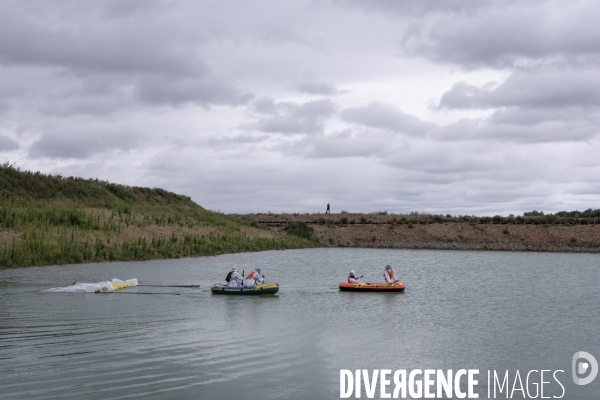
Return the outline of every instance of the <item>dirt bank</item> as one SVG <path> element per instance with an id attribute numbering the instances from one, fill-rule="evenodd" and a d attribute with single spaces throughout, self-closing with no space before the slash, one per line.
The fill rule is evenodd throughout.
<path id="1" fill-rule="evenodd" d="M 431 218 L 410 218 L 412 216 L 359 214 L 312 214 L 308 215 L 290 214 L 254 214 L 242 216 L 282 232 L 290 221 L 306 222 L 313 227 L 315 234 L 320 240 L 323 246 L 334 247 L 402 248 L 417 249 L 443 249 L 566 252 L 600 253 L 600 224 L 577 224 L 561 225 L 539 224 L 521 224 L 514 222 L 478 224 L 463 222 L 436 222 Z"/>

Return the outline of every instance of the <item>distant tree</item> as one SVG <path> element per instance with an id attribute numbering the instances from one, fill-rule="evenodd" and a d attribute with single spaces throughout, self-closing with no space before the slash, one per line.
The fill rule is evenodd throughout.
<path id="1" fill-rule="evenodd" d="M 534 210 L 529 212 L 525 212 L 524 211 L 523 216 L 543 216 L 545 212 L 541 211 Z"/>

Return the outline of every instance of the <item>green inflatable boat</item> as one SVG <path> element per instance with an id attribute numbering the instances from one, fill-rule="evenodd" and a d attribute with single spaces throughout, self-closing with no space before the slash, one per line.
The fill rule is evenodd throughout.
<path id="1" fill-rule="evenodd" d="M 219 283 L 214 284 L 211 288 L 211 292 L 214 294 L 231 295 L 253 295 L 272 294 L 276 294 L 279 289 L 279 284 L 272 282 L 267 282 L 269 283 L 260 284 L 253 287 L 241 287 L 243 286 L 226 287 L 226 285 Z"/>

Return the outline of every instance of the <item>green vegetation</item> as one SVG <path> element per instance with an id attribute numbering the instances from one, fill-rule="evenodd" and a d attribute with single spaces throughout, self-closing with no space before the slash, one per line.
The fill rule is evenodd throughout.
<path id="1" fill-rule="evenodd" d="M 142 260 L 212 255 L 237 252 L 309 247 L 317 245 L 311 227 L 309 236 L 301 229 L 293 231 L 291 235 L 281 234 L 260 226 L 255 222 L 231 217 L 204 209 L 187 197 L 156 188 L 131 187 L 98 180 L 47 175 L 24 171 L 4 163 L 0 168 L 0 267 L 7 267 L 126 260 Z"/>
<path id="2" fill-rule="evenodd" d="M 556 216 L 566 218 L 566 217 L 577 218 L 600 218 L 600 209 L 595 209 L 595 210 L 590 208 L 582 212 L 578 211 L 579 210 L 569 211 L 561 211 L 554 214 Z"/>
<path id="3" fill-rule="evenodd" d="M 545 212 L 541 211 L 534 210 L 529 212 L 525 212 L 524 211 L 523 216 L 528 217 L 532 217 L 543 216 Z"/>
<path id="4" fill-rule="evenodd" d="M 286 228 L 286 232 L 291 235 L 308 240 L 315 242 L 318 242 L 318 238 L 314 237 L 314 227 L 310 226 L 304 222 L 290 222 Z"/>
<path id="5" fill-rule="evenodd" d="M 377 221 L 381 223 L 388 223 L 409 224 L 413 226 L 424 224 L 466 223 L 474 227 L 477 225 L 499 224 L 504 225 L 564 225 L 570 226 L 575 225 L 596 224 L 600 224 L 600 209 L 589 209 L 585 211 L 563 211 L 552 214 L 545 214 L 539 211 L 526 212 L 521 216 L 515 216 L 511 214 L 507 216 L 496 215 L 492 217 L 488 216 L 463 215 L 453 216 L 449 214 L 432 214 L 413 212 L 403 215 L 388 214 L 385 216 L 381 215 Z M 364 216 L 357 217 L 362 224 L 374 223 L 373 221 Z"/>

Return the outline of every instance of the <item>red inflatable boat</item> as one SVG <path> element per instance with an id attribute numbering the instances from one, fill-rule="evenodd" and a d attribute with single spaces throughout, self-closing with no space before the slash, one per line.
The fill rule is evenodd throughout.
<path id="1" fill-rule="evenodd" d="M 339 289 L 343 291 L 351 291 L 374 292 L 402 292 L 405 290 L 405 286 L 402 282 L 398 281 L 398 282 L 388 284 L 380 283 L 371 283 L 367 282 L 363 283 L 351 283 L 343 282 L 339 284 Z"/>

